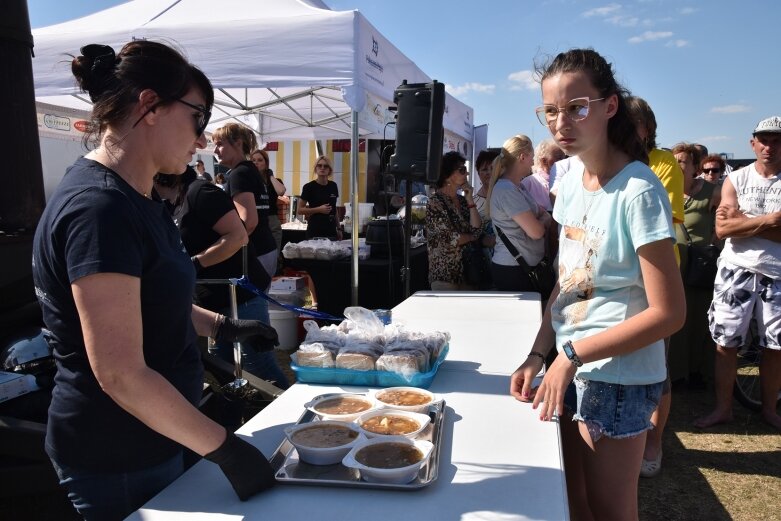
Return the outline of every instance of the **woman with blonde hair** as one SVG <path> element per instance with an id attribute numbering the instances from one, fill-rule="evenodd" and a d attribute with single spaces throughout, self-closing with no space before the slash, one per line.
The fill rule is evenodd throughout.
<path id="1" fill-rule="evenodd" d="M 239 214 L 246 227 L 258 259 L 269 274 L 273 276 L 276 270 L 277 253 L 276 246 L 269 224 L 269 195 L 267 186 L 262 180 L 261 174 L 250 159 L 251 151 L 257 149 L 257 141 L 255 135 L 248 127 L 234 123 L 229 123 L 214 132 L 212 136 L 215 146 L 215 154 L 221 164 L 229 168 L 226 190 L 233 200 Z"/>
<path id="2" fill-rule="evenodd" d="M 487 214 L 491 217 L 497 238 L 492 261 L 492 277 L 496 288 L 505 291 L 536 291 L 526 271 L 519 263 L 515 255 L 520 255 L 529 267 L 537 266 L 545 254 L 545 237 L 552 218 L 534 199 L 522 185 L 522 180 L 531 174 L 534 152 L 531 140 L 526 135 L 517 135 L 504 142 L 501 153 L 494 161 L 494 169 L 489 183 L 488 208 Z M 516 254 L 510 253 L 514 249 Z"/>
<path id="3" fill-rule="evenodd" d="M 215 153 L 220 163 L 230 169 L 227 175 L 226 191 L 232 200 L 248 234 L 251 247 L 248 251 L 254 254 L 268 277 L 266 284 L 260 290 L 268 290 L 270 279 L 276 271 L 278 252 L 269 224 L 269 196 L 267 187 L 254 163 L 249 160 L 251 150 L 257 149 L 257 142 L 254 134 L 248 127 L 234 123 L 230 123 L 215 130 L 212 136 L 215 146 Z M 260 377 L 274 381 L 278 387 L 286 388 L 289 383 L 277 364 L 273 351 L 257 351 L 249 345 L 241 344 L 242 364 L 247 371 Z M 238 305 L 238 318 L 243 319 L 256 319 L 266 324 L 270 324 L 268 303 L 263 297 L 255 297 Z M 234 359 L 233 345 L 229 342 L 217 341 L 208 349 L 210 353 L 230 362 Z M 255 284 L 260 284 L 261 276 L 250 277 Z"/>
<path id="4" fill-rule="evenodd" d="M 317 178 L 304 185 L 297 209 L 297 214 L 307 216 L 307 238 L 320 237 L 334 238 L 341 239 L 341 234 L 337 228 L 336 206 L 339 194 L 337 184 L 329 179 L 333 171 L 330 160 L 327 156 L 323 155 L 315 160 L 314 172 Z"/>

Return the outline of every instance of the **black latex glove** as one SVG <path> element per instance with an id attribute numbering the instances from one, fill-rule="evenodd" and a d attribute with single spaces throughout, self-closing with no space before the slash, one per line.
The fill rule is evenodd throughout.
<path id="1" fill-rule="evenodd" d="M 256 351 L 269 351 L 279 344 L 278 336 L 276 330 L 272 327 L 257 320 L 250 320 L 234 319 L 222 316 L 221 321 L 218 325 L 214 337 L 216 341 L 234 342 L 237 341 L 249 346 Z"/>
<path id="2" fill-rule="evenodd" d="M 226 439 L 218 449 L 204 456 L 208 460 L 219 465 L 221 469 L 233 487 L 240 500 L 245 501 L 254 495 L 270 488 L 276 484 L 275 473 L 265 456 L 254 446 L 238 437 L 234 433 L 228 432 Z"/>

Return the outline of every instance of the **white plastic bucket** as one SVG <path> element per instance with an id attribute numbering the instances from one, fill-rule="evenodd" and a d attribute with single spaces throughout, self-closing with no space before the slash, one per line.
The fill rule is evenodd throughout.
<path id="1" fill-rule="evenodd" d="M 288 351 L 295 351 L 298 347 L 298 336 L 297 334 L 298 322 L 296 314 L 291 311 L 283 309 L 269 309 L 270 324 L 277 332 L 279 340 L 279 345 L 277 349 Z"/>
<path id="2" fill-rule="evenodd" d="M 374 203 L 359 203 L 358 214 L 359 212 L 359 218 L 358 222 L 360 227 L 364 227 L 373 216 Z M 351 203 L 347 202 L 345 205 L 345 215 L 351 218 L 352 217 L 351 208 Z"/>

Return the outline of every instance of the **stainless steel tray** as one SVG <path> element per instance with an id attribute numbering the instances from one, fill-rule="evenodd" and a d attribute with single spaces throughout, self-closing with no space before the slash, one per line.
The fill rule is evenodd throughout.
<path id="1" fill-rule="evenodd" d="M 313 465 L 300 461 L 295 447 L 285 438 L 270 459 L 271 466 L 276 470 L 276 481 L 283 483 L 325 486 L 401 490 L 413 490 L 425 487 L 438 478 L 441 441 L 446 405 L 444 400 L 429 407 L 430 424 L 417 438 L 432 442 L 434 447 L 427 463 L 422 466 L 417 477 L 412 482 L 405 484 L 397 484 L 375 483 L 362 480 L 357 470 L 346 467 L 339 463 L 331 465 Z M 317 415 L 307 409 L 298 420 L 296 424 L 318 421 Z M 329 393 L 314 397 L 316 399 L 333 395 Z"/>

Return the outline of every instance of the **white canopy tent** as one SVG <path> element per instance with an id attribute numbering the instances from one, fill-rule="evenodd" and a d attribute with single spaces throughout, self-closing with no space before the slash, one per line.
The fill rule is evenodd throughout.
<path id="1" fill-rule="evenodd" d="M 87 97 L 73 98 L 78 92 L 70 72 L 68 54 L 77 55 L 80 47 L 88 43 L 104 43 L 117 49 L 132 39 L 144 38 L 165 41 L 179 48 L 206 73 L 215 87 L 216 104 L 211 129 L 228 119 L 235 118 L 255 129 L 263 140 L 344 138 L 352 134 L 351 111 L 359 112 L 359 136 L 382 138 L 386 123 L 392 119 L 386 108 L 392 104 L 393 91 L 404 79 L 411 83 L 432 81 L 417 66 L 386 39 L 357 11 L 331 11 L 321 0 L 225 0 L 218 3 L 206 0 L 135 0 L 79 19 L 34 30 L 35 52 L 33 63 L 37 100 L 77 108 L 89 108 Z M 444 128 L 471 141 L 472 109 L 448 95 Z M 393 129 L 388 127 L 386 137 L 393 138 Z"/>
<path id="2" fill-rule="evenodd" d="M 174 0 L 135 0 L 82 18 L 34 30 L 35 54 L 33 67 L 37 101 L 74 108 L 89 109 L 88 98 L 79 94 L 70 70 L 70 55 L 77 55 L 81 46 L 91 43 L 111 45 L 116 50 L 133 38 L 164 41 L 178 48 L 209 77 L 215 88 L 215 105 L 209 130 L 233 120 L 254 128 L 262 142 L 291 139 L 336 139 L 350 136 L 353 150 L 357 151 L 359 138 L 395 138 L 392 125 L 393 115 L 388 109 L 392 102 L 394 89 L 406 79 L 409 83 L 430 82 L 430 78 L 386 39 L 357 11 L 332 11 L 320 0 Z M 468 141 L 472 141 L 473 110 L 448 94 L 444 125 L 446 130 Z M 353 215 L 353 303 L 357 302 L 358 268 L 358 215 Z M 357 201 L 358 173 L 358 154 L 352 154 L 350 201 Z M 352 203 L 353 213 L 357 213 L 358 205 Z"/>

